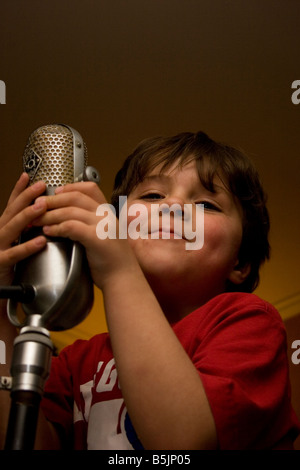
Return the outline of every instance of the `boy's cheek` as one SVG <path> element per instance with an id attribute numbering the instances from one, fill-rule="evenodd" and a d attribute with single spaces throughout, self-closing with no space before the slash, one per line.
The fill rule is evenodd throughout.
<path id="1" fill-rule="evenodd" d="M 224 221 L 215 219 L 206 218 L 204 225 L 204 247 L 212 251 L 216 252 L 221 250 L 224 254 L 227 253 L 227 256 L 235 256 L 239 249 L 241 244 L 242 238 L 242 228 L 239 223 L 235 223 L 229 224 Z"/>

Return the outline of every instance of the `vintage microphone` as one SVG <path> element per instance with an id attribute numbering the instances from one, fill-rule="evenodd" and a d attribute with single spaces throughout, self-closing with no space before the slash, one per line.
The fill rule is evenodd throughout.
<path id="1" fill-rule="evenodd" d="M 7 308 L 9 320 L 15 326 L 21 328 L 19 336 L 15 339 L 11 369 L 11 405 L 5 445 L 6 450 L 32 449 L 34 445 L 39 407 L 45 383 L 49 375 L 53 347 L 48 330 L 59 331 L 71 328 L 80 323 L 90 312 L 93 302 L 93 286 L 83 246 L 68 239 L 58 238 L 48 238 L 46 246 L 42 251 L 18 263 L 15 267 L 14 283 L 3 292 L 1 297 L 9 298 Z M 47 185 L 46 195 L 54 194 L 57 186 L 80 181 L 90 181 L 99 182 L 99 175 L 95 168 L 87 166 L 87 153 L 86 146 L 78 132 L 69 126 L 60 124 L 53 124 L 38 128 L 30 136 L 23 155 L 23 168 L 30 176 L 30 185 L 42 179 Z M 22 233 L 20 243 L 32 238 L 41 232 L 41 228 L 32 227 Z"/>

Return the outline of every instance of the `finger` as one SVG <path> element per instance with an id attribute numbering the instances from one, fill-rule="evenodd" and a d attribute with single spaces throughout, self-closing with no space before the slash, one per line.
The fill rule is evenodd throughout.
<path id="1" fill-rule="evenodd" d="M 96 240 L 96 230 L 93 228 L 88 226 L 81 221 L 68 220 L 59 224 L 49 225 L 44 226 L 43 230 L 46 236 L 59 237 L 68 238 L 74 241 L 78 241 L 84 245 L 88 244 L 92 240 Z"/>
<path id="2" fill-rule="evenodd" d="M 80 208 L 91 212 L 95 212 L 100 202 L 97 201 L 88 194 L 76 191 L 69 192 L 59 193 L 53 196 L 42 196 L 36 199 L 36 204 L 41 200 L 45 201 L 47 205 L 48 210 L 52 210 L 61 208 L 65 207 L 69 207 Z"/>
<path id="3" fill-rule="evenodd" d="M 42 199 L 39 203 L 28 206 L 12 218 L 3 226 L 0 232 L 0 249 L 3 250 L 8 249 L 11 245 L 20 235 L 22 231 L 46 210 L 47 206 Z"/>
<path id="4" fill-rule="evenodd" d="M 76 192 L 88 195 L 90 197 L 96 201 L 101 202 L 106 202 L 105 197 L 97 184 L 93 182 L 76 182 L 78 183 L 73 183 L 62 186 L 56 188 L 55 193 L 58 194 L 70 192 Z"/>
<path id="5" fill-rule="evenodd" d="M 43 181 L 39 181 L 32 185 L 27 187 L 24 191 L 20 193 L 16 199 L 14 200 L 14 204 L 16 204 L 16 210 L 25 207 L 33 201 L 43 193 L 46 189 L 46 185 Z"/>
<path id="6" fill-rule="evenodd" d="M 23 210 L 34 200 L 44 192 L 46 188 L 45 182 L 40 181 L 22 191 L 21 190 L 25 181 L 25 177 L 23 181 L 22 180 L 23 178 L 21 177 L 15 187 L 10 198 L 10 202 L 4 211 L 2 216 L 0 220 L 0 228 L 2 227 Z"/>
<path id="7" fill-rule="evenodd" d="M 24 191 L 27 186 L 29 182 L 29 176 L 27 173 L 23 172 L 19 178 L 13 190 L 12 191 L 8 201 L 8 204 L 10 204 Z"/>
<path id="8" fill-rule="evenodd" d="M 6 268 L 13 266 L 20 261 L 36 253 L 42 249 L 46 245 L 47 241 L 46 237 L 42 236 L 39 236 L 35 238 L 24 243 L 20 244 L 8 249 L 0 254 L 0 261 L 1 269 Z"/>
<path id="9" fill-rule="evenodd" d="M 32 226 L 56 225 L 62 223 L 66 221 L 79 221 L 87 225 L 95 225 L 97 221 L 96 218 L 96 211 L 94 210 L 92 211 L 80 208 L 81 207 L 64 207 L 53 210 L 47 211 L 41 216 L 32 221 Z"/>

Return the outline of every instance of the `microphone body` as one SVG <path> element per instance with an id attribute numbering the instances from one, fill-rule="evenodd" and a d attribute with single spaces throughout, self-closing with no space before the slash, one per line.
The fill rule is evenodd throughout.
<path id="1" fill-rule="evenodd" d="M 35 293 L 34 298 L 22 304 L 23 316 L 39 315 L 41 326 L 53 331 L 65 330 L 74 327 L 86 317 L 90 311 L 93 303 L 93 285 L 83 246 L 76 242 L 63 238 L 48 238 L 46 246 L 42 251 L 18 263 L 15 268 L 14 285 L 24 285 L 31 286 Z M 87 150 L 80 134 L 71 127 L 64 125 L 53 124 L 38 128 L 30 136 L 23 155 L 23 168 L 30 176 L 30 185 L 42 179 L 47 184 L 46 195 L 55 194 L 55 187 L 70 183 L 89 180 L 99 182 L 98 172 L 92 167 L 87 167 Z M 17 299 L 8 299 L 8 315 L 11 322 L 20 328 L 21 325 Z M 23 232 L 20 238 L 20 244 L 43 232 L 41 228 L 32 227 Z"/>

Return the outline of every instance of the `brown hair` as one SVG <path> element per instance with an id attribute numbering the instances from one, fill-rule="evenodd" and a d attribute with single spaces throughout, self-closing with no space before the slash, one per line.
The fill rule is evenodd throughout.
<path id="1" fill-rule="evenodd" d="M 225 144 L 214 141 L 203 132 L 192 133 L 186 132 L 170 137 L 154 137 L 142 141 L 125 161 L 123 166 L 116 175 L 111 201 L 118 214 L 118 199 L 119 195 L 128 196 L 137 185 L 157 166 L 161 164 L 161 172 L 177 161 L 180 166 L 192 160 L 196 161 L 200 180 L 204 187 L 214 193 L 213 179 L 217 174 L 227 188 L 240 202 L 243 212 L 243 235 L 239 253 L 239 260 L 240 266 L 251 265 L 251 270 L 246 280 L 240 285 L 228 284 L 227 291 L 237 291 L 252 292 L 257 286 L 259 282 L 259 268 L 264 261 L 269 258 L 270 250 L 268 239 L 269 228 L 270 228 L 268 211 L 266 207 L 266 196 L 262 187 L 259 176 L 252 162 L 243 152 Z"/>

